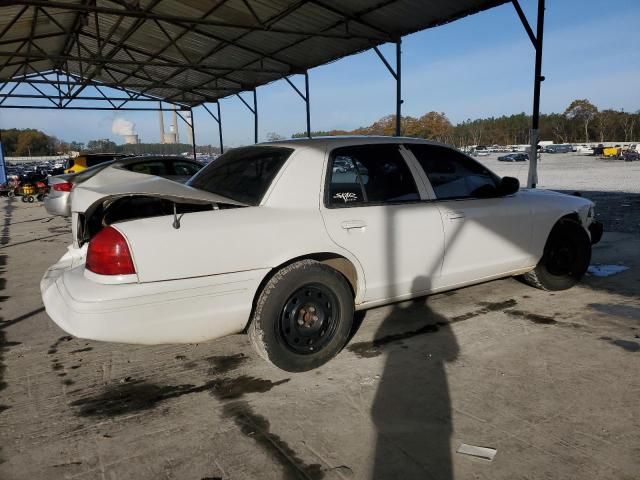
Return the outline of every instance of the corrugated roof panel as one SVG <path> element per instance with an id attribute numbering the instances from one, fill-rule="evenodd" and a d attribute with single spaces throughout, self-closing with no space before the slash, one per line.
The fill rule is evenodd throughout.
<path id="1" fill-rule="evenodd" d="M 75 75 L 95 75 L 96 80 L 111 83 L 116 82 L 135 91 L 144 90 L 144 85 L 153 86 L 146 93 L 165 99 L 195 104 L 266 84 L 286 75 L 324 64 L 403 35 L 452 21 L 463 16 L 508 2 L 508 0 L 452 0 L 448 1 L 404 0 L 229 0 L 215 3 L 207 0 L 140 0 L 134 8 L 139 12 L 147 12 L 147 17 L 119 17 L 119 11 L 126 13 L 126 5 L 104 0 L 96 0 L 97 16 L 92 12 L 92 4 L 76 0 L 66 0 L 72 10 L 43 6 L 38 8 L 13 5 L 0 7 L 0 32 L 21 13 L 14 25 L 0 39 L 0 64 L 6 63 L 14 52 L 29 52 L 11 40 L 29 38 L 33 30 L 36 47 L 33 59 L 14 58 L 9 66 L 0 70 L 0 81 L 6 81 L 24 71 L 18 67 L 29 63 L 40 72 L 62 63 L 55 59 L 62 54 L 69 36 L 62 30 L 77 32 L 81 41 L 80 56 L 86 57 L 82 64 L 73 59 L 79 54 L 76 44 L 69 51 L 68 69 Z M 41 50 L 52 56 L 52 60 L 35 60 Z M 121 42 L 127 50 L 114 48 Z M 33 29 L 35 11 L 39 12 Z"/>

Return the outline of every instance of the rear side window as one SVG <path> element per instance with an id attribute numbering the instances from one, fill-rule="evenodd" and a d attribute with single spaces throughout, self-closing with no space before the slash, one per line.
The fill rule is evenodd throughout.
<path id="1" fill-rule="evenodd" d="M 88 155 L 84 158 L 86 158 L 86 165 L 87 167 L 91 167 L 114 159 L 114 157 L 105 155 L 98 155 L 94 156 L 92 155 Z"/>
<path id="2" fill-rule="evenodd" d="M 160 161 L 153 161 L 151 162 L 141 162 L 123 166 L 123 168 L 127 169 L 134 172 L 139 173 L 151 175 L 162 176 L 167 175 L 166 167 L 164 162 Z"/>
<path id="3" fill-rule="evenodd" d="M 187 162 L 173 162 L 172 165 L 173 165 L 174 175 L 183 176 L 192 176 L 196 174 L 201 168 L 201 166 L 197 165 Z"/>
<path id="4" fill-rule="evenodd" d="M 459 152 L 453 149 L 437 145 L 409 144 L 405 146 L 410 149 L 425 172 L 434 190 L 435 195 L 439 199 L 485 198 L 496 194 L 499 181 L 495 174 L 479 163 Z"/>
<path id="5" fill-rule="evenodd" d="M 198 172 L 188 183 L 192 187 L 220 195 L 250 205 L 259 205 L 263 197 L 277 174 L 293 150 L 288 148 L 265 146 L 255 146 L 234 149 L 227 152 Z"/>
<path id="6" fill-rule="evenodd" d="M 401 155 L 397 144 L 386 145 L 382 144 L 339 148 L 332 152 L 330 164 L 330 175 L 328 192 L 327 205 L 333 207 L 339 207 L 372 204 L 412 202 L 420 199 L 413 175 Z"/>

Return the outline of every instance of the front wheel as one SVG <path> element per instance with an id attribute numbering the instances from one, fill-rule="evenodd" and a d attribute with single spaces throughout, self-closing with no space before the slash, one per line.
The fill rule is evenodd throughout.
<path id="1" fill-rule="evenodd" d="M 289 372 L 303 372 L 319 367 L 337 355 L 347 342 L 353 324 L 354 299 L 349 285 L 343 276 L 332 268 L 313 260 L 303 260 L 287 266 L 278 271 L 266 284 L 258 297 L 253 318 L 248 330 L 249 339 L 259 355 L 277 367 Z"/>
<path id="2" fill-rule="evenodd" d="M 591 242 L 585 230 L 578 222 L 568 219 L 563 219 L 554 226 L 547 240 L 542 257 L 535 269 L 523 275 L 522 279 L 528 284 L 540 289 L 552 291 L 564 290 L 573 287 L 587 271 L 591 257 Z"/>

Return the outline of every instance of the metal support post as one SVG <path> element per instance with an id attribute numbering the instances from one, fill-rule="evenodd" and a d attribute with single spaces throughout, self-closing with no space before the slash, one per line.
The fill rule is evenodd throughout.
<path id="1" fill-rule="evenodd" d="M 218 130 L 219 136 L 220 154 L 224 153 L 223 141 L 222 126 L 221 114 L 220 105 L 219 101 L 216 102 L 217 107 L 218 119 Z"/>
<path id="2" fill-rule="evenodd" d="M 398 39 L 396 43 L 396 125 L 395 136 L 401 136 L 401 107 L 402 103 L 401 92 L 401 39 Z"/>
<path id="3" fill-rule="evenodd" d="M 531 188 L 535 188 L 538 182 L 537 173 L 537 162 L 538 158 L 537 151 L 537 147 L 539 138 L 539 119 L 541 82 L 545 79 L 541 74 L 543 46 L 544 21 L 545 7 L 545 0 L 538 0 L 536 43 L 535 68 L 533 104 L 531 140 L 531 150 L 528 180 L 527 185 Z"/>
<path id="4" fill-rule="evenodd" d="M 253 98 L 254 104 L 253 102 L 254 122 L 254 143 L 257 144 L 258 142 L 258 116 L 257 97 L 256 88 L 254 88 L 253 91 Z"/>
<path id="5" fill-rule="evenodd" d="M 253 92 L 253 108 L 247 102 L 241 95 L 237 93 L 235 94 L 243 103 L 254 115 L 254 143 L 258 143 L 258 118 L 257 99 L 256 90 L 254 87 Z"/>
<path id="6" fill-rule="evenodd" d="M 220 105 L 219 101 L 216 102 L 217 108 L 217 116 L 204 104 L 202 105 L 205 109 L 216 122 L 218 125 L 218 129 L 220 149 L 220 154 L 224 153 L 223 140 L 222 131 L 221 114 Z"/>
<path id="7" fill-rule="evenodd" d="M 395 70 L 393 69 L 388 61 L 376 46 L 373 47 L 374 50 L 396 81 L 396 115 L 395 136 L 401 136 L 401 106 L 403 102 L 401 95 L 401 38 L 396 39 L 396 66 Z"/>
<path id="8" fill-rule="evenodd" d="M 193 159 L 195 160 L 197 159 L 196 148 L 195 130 L 194 125 L 195 121 L 194 120 L 193 110 L 191 109 L 189 110 L 190 114 L 190 124 L 191 134 L 193 153 Z"/>
<path id="9" fill-rule="evenodd" d="M 287 82 L 296 92 L 303 100 L 306 106 L 306 133 L 308 138 L 311 138 L 310 108 L 309 80 L 308 73 L 307 71 L 304 72 L 305 84 L 305 93 L 303 94 L 300 90 L 288 77 L 283 77 Z"/>
<path id="10" fill-rule="evenodd" d="M 537 17 L 537 28 L 535 36 L 518 0 L 512 0 L 512 3 L 532 43 L 535 50 L 535 65 L 534 82 L 532 124 L 530 139 L 529 166 L 527 185 L 530 188 L 535 188 L 538 182 L 537 170 L 538 162 L 538 154 L 540 103 L 540 97 L 541 83 L 546 78 L 541 74 L 542 64 L 545 6 L 545 0 L 538 0 Z"/>

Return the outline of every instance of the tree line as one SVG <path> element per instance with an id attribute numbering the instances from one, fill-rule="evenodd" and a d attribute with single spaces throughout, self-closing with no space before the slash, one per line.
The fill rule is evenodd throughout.
<path id="1" fill-rule="evenodd" d="M 499 145 L 530 144 L 531 117 L 524 113 L 464 121 L 454 126 L 444 113 L 431 111 L 419 117 L 403 116 L 401 120 L 402 135 L 424 138 L 462 147 L 469 145 Z M 540 140 L 551 140 L 555 143 L 596 143 L 608 141 L 621 142 L 632 142 L 640 140 L 640 111 L 633 113 L 609 109 L 599 110 L 588 99 L 577 99 L 572 102 L 563 113 L 541 114 L 540 119 Z M 192 146 L 188 144 L 129 144 L 119 145 L 108 139 L 91 140 L 86 143 L 78 142 L 65 142 L 36 129 L 9 129 L 0 131 L 0 135 L 6 156 L 33 156 L 65 154 L 71 151 L 82 151 L 100 153 L 110 152 L 136 154 L 146 153 L 165 154 L 178 154 L 192 151 Z M 362 135 L 393 135 L 395 131 L 395 115 L 388 115 L 367 126 L 349 130 L 314 131 L 311 136 Z M 220 149 L 211 145 L 199 145 L 196 152 L 207 154 L 218 153 Z M 285 138 L 271 131 L 266 138 L 271 141 Z M 292 138 L 304 138 L 307 133 L 295 133 Z"/>
<path id="2" fill-rule="evenodd" d="M 444 113 L 431 111 L 420 117 L 402 116 L 401 121 L 402 135 L 429 139 L 461 147 L 469 145 L 513 145 L 530 143 L 531 116 L 524 113 L 464 121 L 455 125 L 451 123 Z M 540 140 L 551 140 L 555 143 L 596 143 L 608 141 L 627 142 L 637 141 L 640 137 L 640 111 L 632 113 L 610 109 L 598 110 L 588 99 L 577 99 L 572 102 L 563 113 L 540 114 Z M 393 135 L 395 131 L 395 115 L 388 115 L 368 126 L 350 130 L 313 131 L 311 136 L 362 135 Z M 292 138 L 306 138 L 306 133 L 295 133 Z"/>

